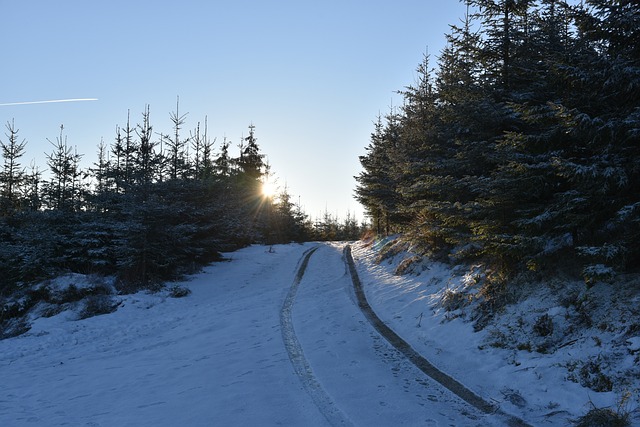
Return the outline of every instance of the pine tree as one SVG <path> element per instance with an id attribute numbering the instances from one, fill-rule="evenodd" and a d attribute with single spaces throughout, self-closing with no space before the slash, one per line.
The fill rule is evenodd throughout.
<path id="1" fill-rule="evenodd" d="M 25 181 L 25 202 L 27 210 L 32 212 L 40 210 L 42 206 L 41 195 L 41 188 L 42 174 L 38 168 L 36 167 L 33 161 L 30 166 L 30 172 L 26 174 Z"/>
<path id="2" fill-rule="evenodd" d="M 220 152 L 214 161 L 214 168 L 217 174 L 224 177 L 227 177 L 231 175 L 232 167 L 232 160 L 229 153 L 229 148 L 231 143 L 225 136 L 221 145 L 221 150 Z"/>
<path id="3" fill-rule="evenodd" d="M 554 106 L 562 86 L 558 81 L 557 70 L 561 69 L 566 60 L 566 44 L 570 43 L 563 25 L 566 14 L 560 14 L 555 1 L 546 1 L 541 8 L 521 11 L 526 17 L 526 28 L 517 44 L 521 57 L 514 71 L 509 96 L 501 106 L 512 116 L 503 122 L 502 130 L 495 133 L 492 157 L 495 165 L 489 177 L 489 187 L 481 192 L 480 204 L 483 210 L 482 216 L 492 220 L 478 222 L 475 231 L 486 252 L 511 264 L 527 262 L 532 266 L 540 256 L 549 256 L 552 251 L 559 250 L 571 242 L 566 230 L 562 231 L 553 225 L 561 213 L 552 208 L 555 190 L 563 187 L 563 179 L 554 167 L 553 159 L 570 144 L 566 137 L 567 129 L 557 116 L 557 110 Z M 548 241 L 557 242 L 551 246 Z"/>
<path id="4" fill-rule="evenodd" d="M 255 135 L 255 127 L 252 123 L 249 127 L 249 135 L 244 139 L 244 143 L 241 147 L 241 155 L 239 161 L 239 165 L 242 172 L 251 179 L 258 180 L 263 176 L 263 169 L 265 165 L 264 160 L 264 155 L 260 153 L 259 147 L 257 143 L 257 139 Z"/>
<path id="5" fill-rule="evenodd" d="M 200 171 L 198 177 L 202 179 L 209 179 L 213 177 L 215 173 L 215 161 L 213 153 L 213 148 L 216 142 L 216 138 L 210 139 L 208 135 L 208 126 L 207 117 L 205 117 L 204 126 L 204 130 L 202 138 L 201 149 L 201 160 L 199 169 Z"/>
<path id="6" fill-rule="evenodd" d="M 94 168 L 90 168 L 89 172 L 93 178 L 94 186 L 93 190 L 89 197 L 90 201 L 89 203 L 92 208 L 100 211 L 104 211 L 108 209 L 110 202 L 110 197 L 109 162 L 107 158 L 108 148 L 102 138 L 98 147 L 98 160 L 93 164 Z"/>
<path id="7" fill-rule="evenodd" d="M 122 166 L 121 177 L 121 181 L 125 188 L 126 189 L 134 184 L 134 171 L 136 159 L 135 158 L 136 154 L 139 149 L 138 145 L 136 144 L 134 135 L 136 131 L 134 127 L 132 127 L 130 120 L 130 109 L 127 112 L 127 118 L 126 127 L 124 128 L 123 151 L 123 159 L 124 163 Z"/>
<path id="8" fill-rule="evenodd" d="M 357 182 L 355 193 L 356 199 L 365 207 L 367 215 L 371 218 L 378 234 L 389 234 L 394 222 L 394 213 L 397 209 L 398 194 L 397 190 L 398 184 L 392 171 L 392 161 L 390 157 L 393 149 L 393 145 L 397 139 L 397 124 L 394 116 L 388 115 L 386 127 L 379 116 L 375 124 L 375 130 L 372 134 L 369 146 L 366 148 L 367 154 L 359 158 L 363 171 L 355 178 Z"/>
<path id="9" fill-rule="evenodd" d="M 138 138 L 137 150 L 133 158 L 134 164 L 132 171 L 133 182 L 136 184 L 138 194 L 142 196 L 142 200 L 146 200 L 152 185 L 160 176 L 160 167 L 162 163 L 162 158 L 156 151 L 157 142 L 153 141 L 153 128 L 150 122 L 150 109 L 147 105 L 142 115 L 142 123 L 137 125 L 136 130 Z"/>
<path id="10" fill-rule="evenodd" d="M 60 136 L 56 138 L 56 144 L 49 140 L 54 148 L 54 152 L 47 155 L 47 163 L 52 175 L 51 180 L 46 184 L 45 193 L 45 198 L 48 208 L 63 211 L 74 211 L 79 210 L 82 196 L 82 172 L 79 167 L 79 163 L 82 156 L 67 144 L 67 137 L 63 134 L 64 126 L 60 125 Z"/>
<path id="11" fill-rule="evenodd" d="M 128 168 L 126 166 L 122 166 L 126 164 L 125 155 L 126 150 L 124 147 L 120 126 L 116 126 L 116 133 L 115 144 L 111 146 L 111 159 L 108 165 L 108 169 L 107 176 L 109 181 L 112 181 L 115 188 L 116 193 L 120 193 L 125 188 L 126 177 L 128 173 Z M 123 169 L 127 171 L 127 172 L 123 173 Z M 109 187 L 111 185 L 107 185 L 105 189 Z"/>
<path id="12" fill-rule="evenodd" d="M 125 127 L 116 126 L 116 132 L 115 143 L 111 147 L 111 159 L 109 162 L 107 175 L 109 181 L 107 187 L 115 186 L 115 193 L 125 193 L 129 191 L 134 184 L 134 179 L 135 157 L 139 148 L 136 143 L 135 138 L 135 128 L 131 125 L 129 109 L 127 112 L 127 119 Z"/>
<path id="13" fill-rule="evenodd" d="M 197 179 L 201 179 L 211 177 L 213 173 L 213 168 L 212 149 L 215 142 L 210 140 L 207 133 L 207 117 L 205 117 L 204 124 L 204 128 L 201 132 L 201 123 L 198 122 L 194 131 L 190 133 L 189 141 L 190 141 L 193 152 L 192 166 L 193 170 L 193 176 Z"/>
<path id="14" fill-rule="evenodd" d="M 264 200 L 262 192 L 262 180 L 263 176 L 266 172 L 266 165 L 264 161 L 264 155 L 260 152 L 255 133 L 255 127 L 252 123 L 249 127 L 249 135 L 242 140 L 240 156 L 237 162 L 239 168 L 239 172 L 235 178 L 237 183 L 236 191 L 239 197 L 240 203 L 246 207 L 248 215 L 247 223 L 251 224 L 251 229 L 257 230 L 261 229 L 265 221 L 266 209 L 263 209 L 264 205 Z"/>
<path id="15" fill-rule="evenodd" d="M 527 18 L 531 0 L 470 0 L 469 4 L 477 9 L 476 16 L 482 23 L 484 35 L 480 58 L 482 62 L 483 78 L 486 84 L 495 88 L 498 93 L 508 93 L 511 89 L 514 72 L 518 67 L 518 57 L 515 52 L 522 46 L 522 40 L 526 35 L 528 22 Z"/>
<path id="16" fill-rule="evenodd" d="M 577 9 L 577 27 L 583 43 L 576 59 L 576 67 L 571 69 L 568 77 L 575 87 L 589 89 L 579 91 L 572 104 L 568 105 L 564 112 L 565 119 L 573 123 L 573 134 L 580 143 L 581 150 L 563 163 L 563 168 L 582 200 L 589 204 L 592 216 L 577 208 L 574 217 L 581 228 L 575 243 L 589 253 L 601 253 L 600 262 L 612 251 L 607 247 L 616 247 L 617 256 L 613 260 L 607 259 L 607 263 L 620 262 L 628 266 L 635 265 L 640 257 L 640 251 L 633 242 L 640 232 L 637 204 L 640 199 L 638 170 L 640 155 L 637 142 L 640 135 L 640 114 L 637 101 L 640 97 L 640 57 L 638 45 L 640 38 L 640 6 L 636 2 L 591 0 L 586 2 L 588 7 Z"/>
<path id="17" fill-rule="evenodd" d="M 179 113 L 179 97 L 176 103 L 176 110 L 170 114 L 170 118 L 173 125 L 173 135 L 169 136 L 166 136 L 166 144 L 168 153 L 167 157 L 169 170 L 168 171 L 168 178 L 174 180 L 180 178 L 184 178 L 188 176 L 187 150 L 189 139 L 181 139 L 180 132 L 185 123 L 185 120 L 188 113 L 182 114 Z"/>
<path id="18" fill-rule="evenodd" d="M 25 172 L 20 163 L 20 159 L 24 154 L 26 144 L 26 140 L 19 142 L 18 134 L 19 130 L 15 126 L 14 121 L 6 123 L 7 134 L 6 132 L 7 142 L 0 141 L 0 145 L 4 162 L 2 171 L 0 174 L 0 184 L 2 188 L 0 195 L 0 215 L 8 215 L 22 209 L 22 193 L 26 178 Z"/>

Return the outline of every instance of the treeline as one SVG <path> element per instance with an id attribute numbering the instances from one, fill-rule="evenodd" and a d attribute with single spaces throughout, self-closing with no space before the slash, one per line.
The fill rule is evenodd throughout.
<path id="1" fill-rule="evenodd" d="M 117 285 L 124 291 L 157 285 L 219 258 L 220 252 L 233 250 L 253 243 L 269 244 L 358 237 L 360 230 L 349 229 L 351 223 L 337 224 L 333 234 L 324 228 L 325 222 L 313 223 L 299 206 L 293 203 L 286 189 L 274 197 L 264 196 L 262 186 L 271 173 L 257 142 L 254 125 L 250 125 L 248 136 L 241 138 L 237 157 L 230 154 L 231 142 L 225 139 L 218 147 L 208 133 L 206 120 L 185 135 L 185 114 L 180 114 L 178 105 L 170 115 L 171 131 L 166 134 L 154 132 L 148 107 L 143 111 L 139 123 L 132 125 L 128 115 L 125 126 L 117 126 L 113 143 L 99 145 L 97 160 L 89 169 L 80 168 L 82 156 L 68 143 L 62 126 L 51 153 L 47 154 L 48 178 L 35 166 L 27 169 L 20 163 L 27 147 L 13 121 L 6 124 L 6 139 L 0 141 L 4 161 L 0 175 L 0 295 L 7 295 L 20 286 L 71 272 L 117 276 Z"/>
<path id="2" fill-rule="evenodd" d="M 470 0 L 462 24 L 452 26 L 434 72 L 430 67 L 428 55 L 418 67 L 416 82 L 402 91 L 404 104 L 378 119 L 365 155 L 359 158 L 364 169 L 357 177 L 356 194 L 380 234 L 400 231 L 429 254 L 444 260 L 483 260 L 505 272 L 537 270 L 554 261 L 581 267 L 584 277 L 605 276 L 640 266 L 640 45 L 640 3 L 632 1 L 587 0 L 576 6 L 554 0 Z"/>

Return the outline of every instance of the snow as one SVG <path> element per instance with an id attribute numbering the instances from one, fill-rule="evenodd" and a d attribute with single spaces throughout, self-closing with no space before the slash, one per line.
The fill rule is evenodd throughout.
<path id="1" fill-rule="evenodd" d="M 75 305 L 52 317 L 36 319 L 29 333 L 0 341 L 0 372 L 3 394 L 0 398 L 0 426 L 50 426 L 73 425 L 108 426 L 168 426 L 381 425 L 488 426 L 504 424 L 498 418 L 479 412 L 418 370 L 376 332 L 359 310 L 342 254 L 344 244 L 310 244 L 267 247 L 254 246 L 226 255 L 231 261 L 215 263 L 180 284 L 192 291 L 186 298 L 170 298 L 168 292 L 121 295 L 117 312 L 79 320 Z M 590 409 L 590 402 L 598 406 L 615 405 L 616 392 L 597 393 L 567 379 L 566 363 L 582 351 L 584 357 L 595 358 L 590 334 L 552 354 L 513 350 L 490 345 L 508 326 L 493 326 L 476 333 L 466 317 L 464 304 L 447 312 L 440 303 L 445 299 L 472 294 L 479 271 L 453 270 L 445 264 L 424 263 L 410 275 L 398 276 L 392 274 L 402 258 L 376 264 L 376 249 L 359 243 L 353 245 L 353 255 L 371 306 L 382 319 L 432 363 L 487 400 L 500 404 L 501 409 L 534 425 L 563 425 Z M 503 314 L 514 331 L 544 314 L 554 319 L 554 335 L 563 333 L 562 319 L 569 315 L 566 307 L 545 301 L 545 294 L 533 294 L 526 307 Z M 620 365 L 632 371 L 640 343 L 639 335 L 614 337 L 626 354 L 620 356 Z M 303 255 L 315 246 L 295 294 L 291 292 Z M 292 331 L 282 327 L 289 300 Z M 302 354 L 292 355 L 288 341 L 297 341 Z M 305 370 L 294 367 L 296 357 L 303 357 Z M 601 334 L 602 347 L 614 342 Z M 79 276 L 65 279 L 80 283 Z"/>
<path id="2" fill-rule="evenodd" d="M 633 420 L 640 425 L 640 415 L 638 411 L 640 380 L 636 352 L 640 345 L 639 331 L 634 326 L 634 317 L 603 304 L 610 299 L 611 284 L 600 284 L 590 289 L 594 322 L 601 319 L 593 328 L 584 328 L 576 332 L 570 319 L 577 317 L 576 308 L 559 305 L 549 290 L 542 287 L 528 291 L 527 298 L 516 305 L 509 306 L 483 329 L 475 333 L 470 317 L 470 309 L 463 304 L 451 306 L 449 302 L 474 296 L 474 284 L 481 281 L 477 266 L 471 266 L 468 270 L 452 269 L 447 265 L 432 263 L 418 275 L 399 276 L 393 273 L 403 258 L 412 255 L 402 254 L 380 262 L 377 251 L 360 243 L 354 246 L 353 252 L 368 299 L 379 317 L 436 366 L 485 398 L 500 404 L 501 408 L 533 425 L 567 425 L 593 407 L 610 407 L 616 409 L 628 390 L 632 395 L 631 401 L 625 401 L 625 409 L 632 413 Z M 621 389 L 607 392 L 597 392 L 580 384 L 581 367 L 596 366 L 611 378 L 623 378 Z M 549 316 L 554 327 L 551 336 L 537 338 L 530 328 L 544 315 Z M 636 336 L 622 341 L 625 330 L 633 330 Z M 544 345 L 552 348 L 549 352 L 535 350 Z"/>
<path id="3" fill-rule="evenodd" d="M 640 337 L 634 337 L 627 340 L 625 341 L 627 342 L 629 351 L 633 352 L 637 352 L 640 351 Z"/>
<path id="4" fill-rule="evenodd" d="M 138 294 L 124 297 L 118 312 L 75 322 L 75 313 L 65 312 L 51 318 L 37 320 L 28 335 L 0 341 L 0 364 L 4 395 L 0 405 L 0 425 L 20 426 L 25 425 L 164 426 L 187 425 L 322 425 L 323 417 L 302 391 L 279 339 L 278 307 L 284 290 L 291 282 L 300 248 L 293 246 L 279 248 L 279 255 L 264 253 L 264 248 L 256 247 L 232 254 L 233 262 L 212 265 L 183 285 L 192 289 L 192 295 L 181 299 L 171 299 L 159 294 Z"/>

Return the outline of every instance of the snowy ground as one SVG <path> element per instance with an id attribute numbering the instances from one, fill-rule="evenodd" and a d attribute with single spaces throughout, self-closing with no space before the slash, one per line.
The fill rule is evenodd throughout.
<path id="1" fill-rule="evenodd" d="M 168 298 L 166 293 L 123 296 L 117 312 L 81 320 L 73 309 L 35 321 L 28 334 L 0 341 L 0 426 L 173 426 L 376 425 L 503 426 L 499 418 L 479 412 L 420 372 L 377 334 L 358 308 L 342 255 L 343 244 L 276 245 L 274 253 L 257 245 L 228 255 L 233 261 L 214 264 L 182 284 L 193 291 L 187 298 Z M 489 347 L 490 327 L 476 334 L 462 316 L 442 323 L 443 317 L 452 315 L 436 308 L 444 282 L 458 276 L 436 264 L 419 276 L 393 276 L 394 264 L 374 264 L 375 251 L 358 243 L 352 250 L 371 305 L 380 317 L 436 365 L 480 395 L 534 425 L 566 425 L 569 418 L 587 412 L 589 400 L 604 406 L 616 400 L 615 393 L 595 393 L 565 379 L 556 365 L 565 359 L 548 359 L 534 352 L 513 354 L 509 349 Z M 298 284 L 294 287 L 304 254 L 317 245 Z"/>

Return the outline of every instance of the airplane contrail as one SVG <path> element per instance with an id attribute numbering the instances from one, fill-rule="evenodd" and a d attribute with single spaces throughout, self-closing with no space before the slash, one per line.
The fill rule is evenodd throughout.
<path id="1" fill-rule="evenodd" d="M 50 100 L 32 101 L 28 101 L 8 103 L 0 103 L 0 106 L 12 106 L 21 105 L 40 104 L 55 103 L 70 102 L 93 101 L 97 101 L 97 98 L 74 98 L 70 99 L 64 99 Z"/>

